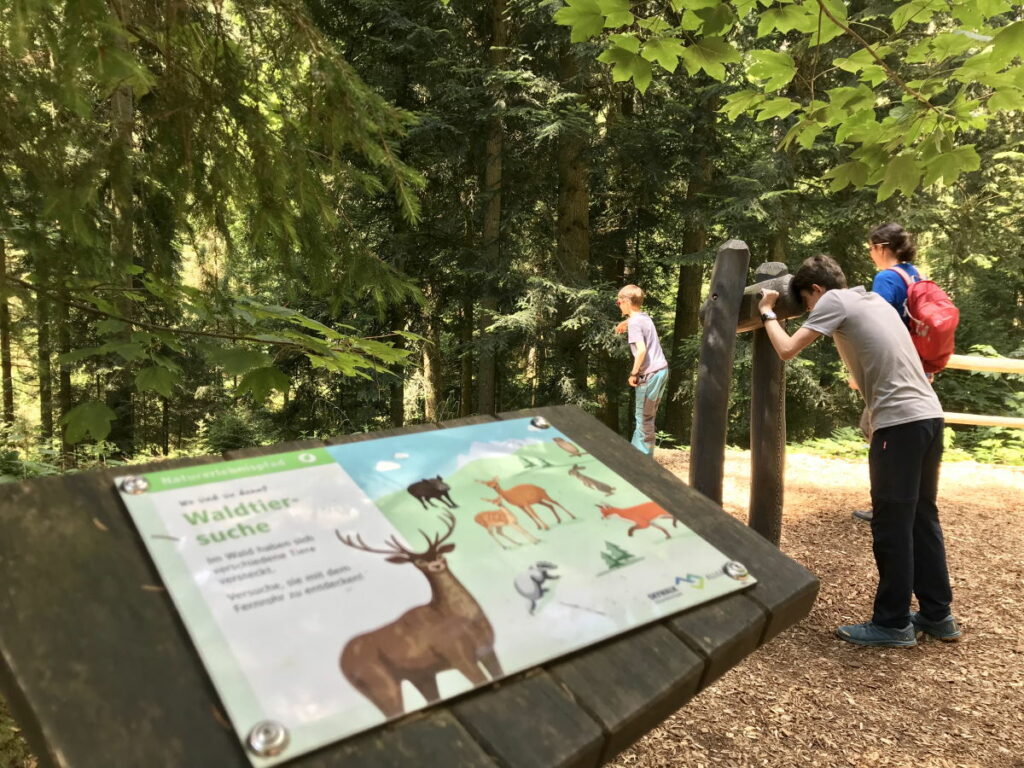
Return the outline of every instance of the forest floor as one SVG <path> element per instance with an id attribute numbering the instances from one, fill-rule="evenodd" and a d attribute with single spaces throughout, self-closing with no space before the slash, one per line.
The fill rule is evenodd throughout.
<path id="1" fill-rule="evenodd" d="M 910 649 L 861 649 L 834 639 L 835 626 L 869 619 L 875 581 L 868 524 L 852 519 L 850 511 L 868 505 L 866 463 L 792 452 L 788 453 L 782 549 L 821 578 L 821 592 L 810 615 L 734 668 L 612 763 L 608 768 L 771 768 L 853 766 L 872 768 L 1024 768 L 1024 468 L 949 461 L 943 465 L 940 502 L 958 616 L 965 635 L 956 645 L 930 641 Z M 729 450 L 725 469 L 724 508 L 745 521 L 749 489 L 749 452 Z M 35 764 L 0 700 L 0 768 L 34 768 Z M 659 451 L 658 461 L 685 480 L 689 474 L 687 451 Z"/>
<path id="2" fill-rule="evenodd" d="M 1024 768 L 1024 468 L 949 461 L 943 465 L 939 501 L 954 592 L 954 611 L 965 633 L 959 643 L 924 642 L 910 649 L 858 649 L 833 637 L 835 626 L 869 620 L 876 579 L 868 524 L 851 518 L 851 510 L 869 507 L 867 463 L 788 452 L 781 549 L 820 577 L 820 594 L 809 616 L 746 659 L 610 764 L 610 768 L 759 768 L 856 766 L 898 768 Z M 749 495 L 749 452 L 729 450 L 725 470 L 724 507 L 745 522 Z M 688 453 L 684 451 L 660 451 L 658 461 L 684 480 L 688 477 Z"/>

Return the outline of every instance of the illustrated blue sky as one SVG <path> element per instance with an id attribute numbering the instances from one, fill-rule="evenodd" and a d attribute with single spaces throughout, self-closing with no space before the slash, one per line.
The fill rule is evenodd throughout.
<path id="1" fill-rule="evenodd" d="M 440 475 L 445 478 L 456 471 L 458 456 L 468 454 L 473 443 L 504 442 L 510 440 L 550 441 L 554 436 L 566 437 L 553 427 L 541 430 L 530 427 L 530 419 L 525 418 L 447 429 L 440 429 L 337 446 L 329 446 L 325 448 L 372 500 L 405 488 L 412 483 L 424 478 Z"/>

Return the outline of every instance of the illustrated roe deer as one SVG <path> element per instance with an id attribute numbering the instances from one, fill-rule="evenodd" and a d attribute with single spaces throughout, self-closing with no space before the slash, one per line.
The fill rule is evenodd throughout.
<path id="1" fill-rule="evenodd" d="M 394 535 L 389 538 L 384 549 L 371 548 L 358 536 L 345 536 L 335 531 L 342 543 L 357 550 L 385 555 L 388 562 L 398 564 L 412 563 L 426 578 L 432 590 L 431 602 L 410 609 L 389 624 L 352 638 L 341 651 L 340 668 L 345 678 L 389 719 L 404 713 L 401 684 L 406 679 L 430 702 L 439 700 L 436 674 L 451 669 L 459 670 L 474 686 L 502 676 L 503 672 L 494 650 L 494 631 L 488 619 L 473 596 L 449 570 L 445 556 L 456 548 L 454 543 L 445 543 L 454 530 L 456 520 L 449 511 L 442 515 L 447 530 L 432 537 L 420 531 L 427 543 L 425 551 L 415 551 L 402 545 Z"/>
<path id="2" fill-rule="evenodd" d="M 535 504 L 541 504 L 553 512 L 558 523 L 562 522 L 560 516 L 553 505 L 557 505 L 573 519 L 577 519 L 572 513 L 559 503 L 550 498 L 546 491 L 539 486 L 528 484 L 521 484 L 505 490 L 500 487 L 498 478 L 494 476 L 491 480 L 483 481 L 477 481 L 487 486 L 493 490 L 503 499 L 513 506 L 520 507 L 535 523 L 539 529 L 548 530 L 549 526 L 542 521 L 532 507 Z"/>
<path id="3" fill-rule="evenodd" d="M 606 484 L 588 476 L 582 474 L 582 466 L 574 464 L 572 468 L 569 470 L 568 474 L 580 480 L 584 486 L 604 493 L 608 496 L 612 495 L 616 489 Z"/>
<path id="4" fill-rule="evenodd" d="M 497 505 L 498 509 L 481 512 L 474 517 L 475 522 L 484 527 L 492 537 L 504 549 L 508 549 L 498 537 L 499 535 L 514 545 L 521 544 L 504 533 L 504 528 L 509 527 L 519 532 L 532 543 L 538 543 L 538 539 L 521 527 L 513 513 L 504 506 L 500 497 L 493 499 L 481 499 L 486 503 Z"/>
<path id="5" fill-rule="evenodd" d="M 651 527 L 656 528 L 664 533 L 667 539 L 671 537 L 668 531 L 655 523 L 654 520 L 661 517 L 672 517 L 673 528 L 679 521 L 673 516 L 654 502 L 648 502 L 627 508 L 619 508 L 601 504 L 597 505 L 604 519 L 614 514 L 635 524 L 628 530 L 628 535 L 632 536 L 635 530 Z"/>

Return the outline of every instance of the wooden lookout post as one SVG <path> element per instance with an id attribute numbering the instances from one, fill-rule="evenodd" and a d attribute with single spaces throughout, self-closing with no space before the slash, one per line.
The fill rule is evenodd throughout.
<path id="1" fill-rule="evenodd" d="M 780 540 L 785 456 L 785 376 L 783 363 L 774 350 L 761 323 L 757 304 L 764 289 L 773 289 L 781 294 L 774 310 L 781 322 L 804 312 L 789 290 L 791 278 L 785 265 L 780 262 L 763 263 L 755 271 L 755 284 L 744 288 L 750 256 L 746 243 L 731 239 L 719 248 L 712 274 L 710 294 L 700 313 L 704 328 L 702 338 L 691 443 L 691 486 L 721 504 L 728 407 L 736 333 L 754 331 L 751 385 L 751 478 L 749 526 L 777 546 Z"/>

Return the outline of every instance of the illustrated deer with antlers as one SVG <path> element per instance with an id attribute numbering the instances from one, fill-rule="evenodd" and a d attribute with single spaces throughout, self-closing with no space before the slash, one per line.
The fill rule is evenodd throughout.
<path id="1" fill-rule="evenodd" d="M 477 480 L 496 492 L 500 498 L 505 500 L 511 505 L 519 508 L 526 513 L 539 529 L 548 530 L 549 526 L 542 521 L 533 509 L 533 505 L 540 504 L 546 507 L 553 512 L 558 523 L 562 522 L 555 505 L 559 507 L 569 515 L 572 519 L 576 519 L 572 513 L 559 503 L 551 498 L 544 489 L 536 485 L 526 484 L 517 485 L 506 490 L 501 488 L 498 477 L 494 477 L 490 480 Z"/>
<path id="2" fill-rule="evenodd" d="M 447 530 L 432 537 L 420 530 L 427 544 L 423 552 L 407 548 L 393 535 L 386 542 L 386 548 L 375 548 L 367 545 L 360 536 L 336 534 L 341 542 L 354 549 L 387 556 L 387 562 L 397 564 L 412 563 L 427 578 L 432 594 L 430 602 L 410 609 L 389 624 L 352 638 L 341 651 L 340 668 L 345 678 L 389 719 L 405 713 L 400 683 L 407 679 L 430 703 L 439 699 L 436 675 L 448 669 L 458 670 L 476 687 L 504 675 L 494 650 L 495 635 L 492 626 L 476 600 L 449 569 L 445 556 L 454 550 L 456 544 L 448 542 L 457 522 L 451 513 L 445 512 L 442 518 Z"/>
<path id="3" fill-rule="evenodd" d="M 474 516 L 474 521 L 485 528 L 495 541 L 504 549 L 508 548 L 498 537 L 499 535 L 514 545 L 521 544 L 504 532 L 505 527 L 509 527 L 523 535 L 531 543 L 538 543 L 539 540 L 522 527 L 513 513 L 503 504 L 500 496 L 494 499 L 480 499 L 486 503 L 496 505 L 497 509 L 484 511 Z"/>

